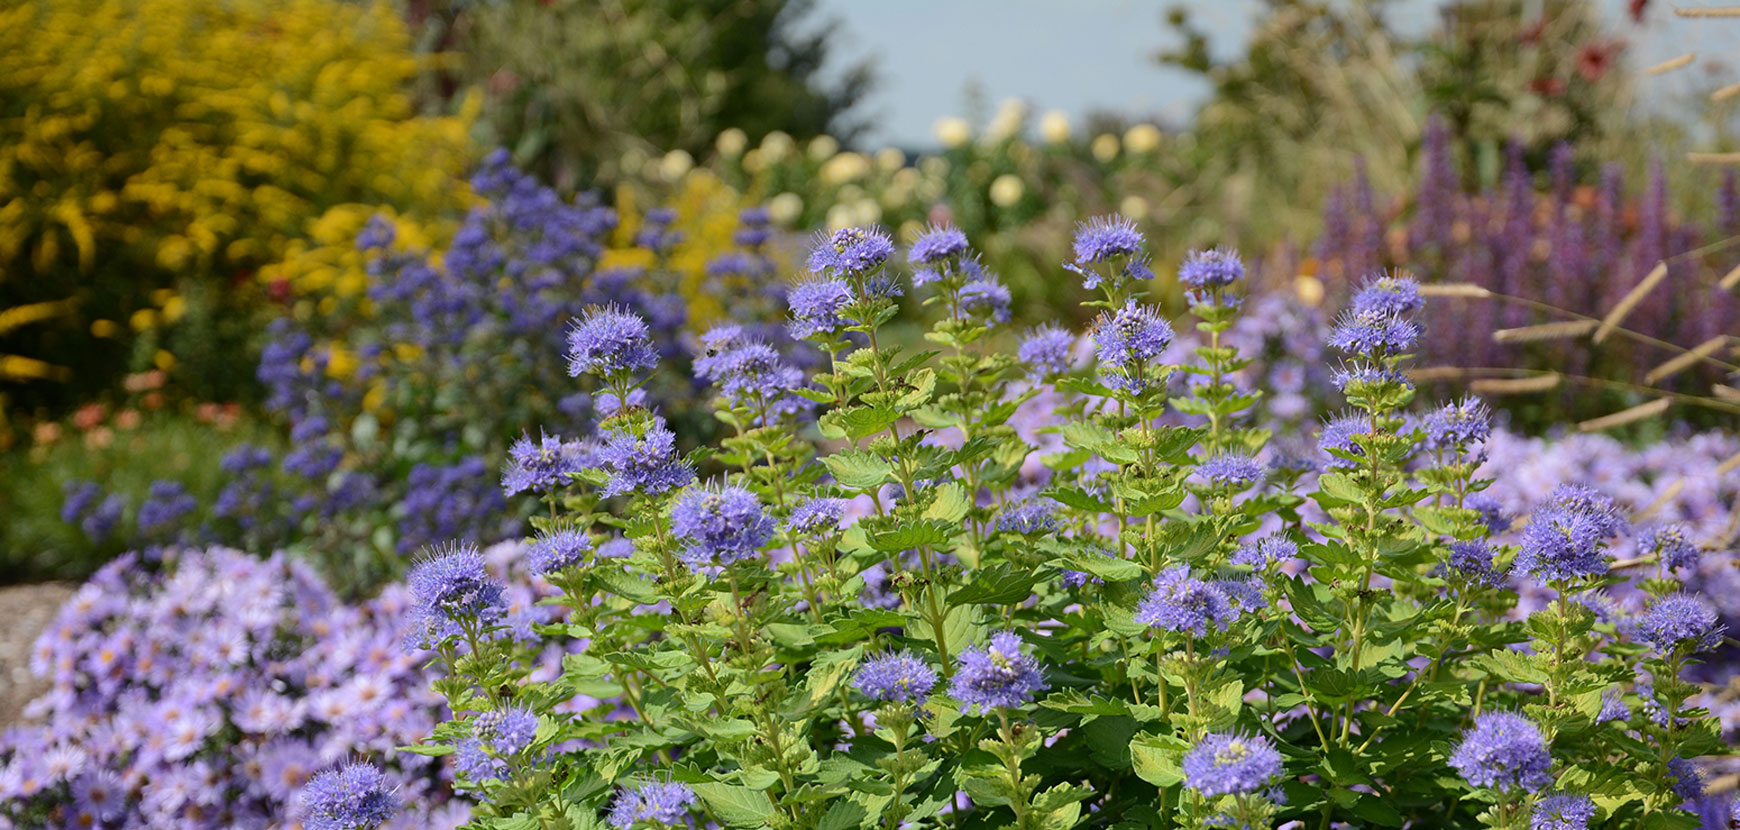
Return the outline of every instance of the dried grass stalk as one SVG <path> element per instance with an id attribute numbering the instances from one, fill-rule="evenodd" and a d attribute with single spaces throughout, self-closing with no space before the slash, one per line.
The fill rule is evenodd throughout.
<path id="1" fill-rule="evenodd" d="M 1645 375 L 1645 384 L 1652 385 L 1676 374 L 1717 353 L 1726 343 L 1728 339 L 1727 335 L 1719 335 L 1659 365 Z"/>
<path id="2" fill-rule="evenodd" d="M 1740 17 L 1740 6 L 1726 6 L 1724 7 L 1683 7 L 1675 9 L 1675 14 L 1681 17 L 1696 18 L 1731 17 Z"/>
<path id="3" fill-rule="evenodd" d="M 1671 398 L 1663 397 L 1604 416 L 1580 422 L 1577 429 L 1582 432 L 1597 432 L 1625 425 L 1656 416 L 1668 409 L 1672 402 Z"/>
<path id="4" fill-rule="evenodd" d="M 1647 75 L 1660 75 L 1689 65 L 1696 59 L 1696 53 L 1689 52 L 1650 67 L 1645 70 Z"/>
<path id="5" fill-rule="evenodd" d="M 1709 98 L 1712 103 L 1720 102 L 1740 93 L 1740 83 L 1735 83 L 1716 89 L 1710 94 Z"/>
<path id="6" fill-rule="evenodd" d="M 1580 337 L 1588 333 L 1598 325 L 1598 320 L 1573 320 L 1497 330 L 1493 334 L 1493 341 L 1503 343 L 1528 342 L 1573 338 Z"/>
<path id="7" fill-rule="evenodd" d="M 1634 515 L 1634 519 L 1640 520 L 1652 515 L 1677 497 L 1685 487 L 1685 478 L 1677 478 L 1653 502 Z"/>
<path id="8" fill-rule="evenodd" d="M 1737 284 L 1740 284 L 1740 265 L 1738 265 L 1727 273 L 1718 283 L 1718 287 L 1723 290 L 1733 290 Z"/>
<path id="9" fill-rule="evenodd" d="M 1687 161 L 1695 164 L 1740 164 L 1740 152 L 1713 153 L 1709 152 L 1692 152 L 1687 154 Z"/>
<path id="10" fill-rule="evenodd" d="M 1470 283 L 1440 283 L 1419 286 L 1421 296 L 1436 297 L 1486 298 L 1491 296 L 1491 291 L 1481 286 Z"/>
<path id="11" fill-rule="evenodd" d="M 1736 452 L 1716 468 L 1715 475 L 1719 477 L 1740 468 L 1740 452 Z"/>
<path id="12" fill-rule="evenodd" d="M 1469 371 L 1461 367 L 1450 366 L 1413 367 L 1407 370 L 1407 376 L 1416 382 L 1430 382 L 1465 377 Z"/>
<path id="13" fill-rule="evenodd" d="M 1602 320 L 1592 339 L 1597 343 L 1602 342 L 1649 293 L 1664 280 L 1668 272 L 1667 263 L 1659 261 L 1645 278 L 1634 287 Z"/>
<path id="14" fill-rule="evenodd" d="M 1559 386 L 1563 378 L 1555 371 L 1528 377 L 1505 379 L 1495 379 L 1491 378 L 1477 380 L 1470 384 L 1471 391 L 1477 394 L 1494 396 L 1549 391 Z"/>
<path id="15" fill-rule="evenodd" d="M 1712 391 L 1715 397 L 1732 401 L 1740 401 L 1740 390 L 1726 385 L 1717 384 L 1712 387 Z"/>

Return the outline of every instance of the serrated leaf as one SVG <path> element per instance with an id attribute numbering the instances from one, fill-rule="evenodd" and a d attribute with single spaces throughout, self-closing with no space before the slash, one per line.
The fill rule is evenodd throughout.
<path id="1" fill-rule="evenodd" d="M 692 785 L 693 789 L 713 813 L 730 826 L 741 827 L 764 827 L 775 815 L 774 805 L 766 793 L 745 787 L 717 782 L 705 782 Z"/>
<path id="2" fill-rule="evenodd" d="M 929 520 L 923 520 L 902 525 L 890 531 L 870 534 L 868 540 L 870 546 L 877 551 L 897 553 L 922 547 L 940 545 L 948 541 L 953 535 L 952 528 L 941 523 Z"/>
<path id="3" fill-rule="evenodd" d="M 991 568 L 979 570 L 975 573 L 971 582 L 950 594 L 947 601 L 950 606 L 974 603 L 985 604 L 1014 604 L 1027 600 L 1039 580 L 1038 575 L 1030 570 L 1022 571 L 1006 564 L 1000 564 Z"/>
<path id="4" fill-rule="evenodd" d="M 965 488 L 957 482 L 950 481 L 935 487 L 933 501 L 923 514 L 924 518 L 957 525 L 966 515 L 971 505 Z"/>
<path id="5" fill-rule="evenodd" d="M 893 470 L 889 462 L 872 453 L 858 450 L 848 450 L 826 456 L 821 459 L 837 482 L 844 486 L 861 490 L 869 490 L 879 486 L 892 478 Z"/>

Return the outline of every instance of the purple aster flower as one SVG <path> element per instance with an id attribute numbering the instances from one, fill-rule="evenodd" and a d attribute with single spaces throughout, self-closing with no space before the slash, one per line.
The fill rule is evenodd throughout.
<path id="1" fill-rule="evenodd" d="M 801 339 L 834 334 L 848 322 L 841 316 L 841 311 L 852 302 L 851 289 L 845 281 L 837 279 L 817 279 L 811 278 L 793 286 L 787 296 L 791 317 L 788 326 L 792 338 Z"/>
<path id="2" fill-rule="evenodd" d="M 517 754 L 530 746 L 535 738 L 538 724 L 538 717 L 528 709 L 510 706 L 481 714 L 475 720 L 475 730 L 478 737 L 488 742 L 491 748 L 499 755 L 508 756 Z"/>
<path id="3" fill-rule="evenodd" d="M 602 495 L 610 497 L 632 493 L 655 495 L 685 486 L 694 480 L 694 472 L 687 462 L 677 455 L 674 434 L 665 425 L 661 418 L 644 425 L 644 433 L 638 434 L 633 429 L 613 429 L 607 431 L 604 442 L 597 452 L 597 459 L 610 476 L 601 490 Z"/>
<path id="4" fill-rule="evenodd" d="M 1272 535 L 1240 546 L 1230 558 L 1230 563 L 1248 566 L 1256 570 L 1266 570 L 1275 563 L 1296 558 L 1298 554 L 1298 545 L 1287 537 L 1280 535 Z"/>
<path id="5" fill-rule="evenodd" d="M 75 480 L 68 480 L 62 485 L 63 501 L 60 515 L 63 523 L 73 524 L 78 522 L 102 496 L 102 488 L 94 482 Z"/>
<path id="6" fill-rule="evenodd" d="M 777 523 L 765 513 L 760 500 L 750 491 L 735 486 L 715 485 L 690 490 L 679 497 L 671 508 L 672 528 L 676 535 L 689 543 L 682 555 L 683 561 L 693 567 L 708 565 L 722 566 L 754 558 L 758 552 L 774 535 Z"/>
<path id="7" fill-rule="evenodd" d="M 818 237 L 808 259 L 809 269 L 818 274 L 827 274 L 838 277 L 856 277 L 866 275 L 880 268 L 894 250 L 892 240 L 877 228 L 848 227 Z"/>
<path id="8" fill-rule="evenodd" d="M 1318 445 L 1320 450 L 1330 455 L 1329 467 L 1333 469 L 1350 469 L 1356 466 L 1356 462 L 1331 453 L 1332 450 L 1357 457 L 1363 457 L 1364 449 L 1356 442 L 1355 437 L 1369 435 L 1369 422 L 1359 414 L 1349 413 L 1337 417 L 1325 423 L 1319 435 Z"/>
<path id="9" fill-rule="evenodd" d="M 986 273 L 969 281 L 962 286 L 958 296 L 959 308 L 966 316 L 991 325 L 1007 322 L 1010 318 L 1011 293 L 994 275 Z"/>
<path id="10" fill-rule="evenodd" d="M 536 575 L 547 575 L 582 563 L 593 546 L 588 534 L 579 528 L 559 526 L 540 532 L 528 548 L 528 565 L 530 572 Z"/>
<path id="11" fill-rule="evenodd" d="M 753 409 L 762 417 L 794 414 L 807 408 L 809 403 L 792 392 L 805 386 L 805 377 L 802 371 L 786 363 L 774 348 L 762 342 L 746 341 L 715 356 L 707 368 L 718 384 L 723 395 L 732 406 L 745 406 Z"/>
<path id="12" fill-rule="evenodd" d="M 1139 305 L 1131 299 L 1124 307 L 1111 317 L 1102 317 L 1093 334 L 1100 365 L 1108 384 L 1131 391 L 1141 389 L 1148 383 L 1143 371 L 1145 364 L 1158 358 L 1172 342 L 1173 331 L 1170 325 L 1153 307 Z"/>
<path id="13" fill-rule="evenodd" d="M 1415 344 L 1421 333 L 1418 325 L 1397 315 L 1353 309 L 1345 312 L 1336 320 L 1327 342 L 1332 347 L 1349 354 L 1365 358 L 1392 357 L 1409 351 Z"/>
<path id="14" fill-rule="evenodd" d="M 1529 830 L 1587 830 L 1588 824 L 1595 814 L 1595 805 L 1587 796 L 1561 793 L 1542 797 L 1536 804 L 1530 820 Z"/>
<path id="15" fill-rule="evenodd" d="M 1687 527 L 1680 523 L 1663 523 L 1650 525 L 1639 532 L 1637 539 L 1637 549 L 1640 554 L 1656 556 L 1663 566 L 1671 570 L 1683 568 L 1695 569 L 1701 557 L 1700 549 L 1689 539 Z"/>
<path id="16" fill-rule="evenodd" d="M 701 353 L 692 360 L 692 369 L 699 379 L 716 384 L 723 379 L 729 355 L 737 349 L 754 341 L 742 325 L 735 323 L 720 323 L 713 326 L 698 338 L 701 346 Z"/>
<path id="17" fill-rule="evenodd" d="M 1099 264 L 1108 263 L 1115 269 L 1109 278 L 1114 285 L 1126 279 L 1143 280 L 1152 278 L 1152 271 L 1138 257 L 1146 239 L 1137 229 L 1133 221 L 1121 216 L 1101 216 L 1079 224 L 1073 245 L 1075 262 L 1064 264 L 1065 268 L 1083 277 L 1083 287 L 1092 290 L 1099 287 L 1108 277 L 1094 267 Z"/>
<path id="18" fill-rule="evenodd" d="M 907 651 L 882 653 L 870 658 L 859 668 L 854 680 L 854 688 L 871 700 L 923 704 L 939 679 L 937 673 L 920 658 Z"/>
<path id="19" fill-rule="evenodd" d="M 987 645 L 968 646 L 957 656 L 957 669 L 951 681 L 950 696 L 961 702 L 963 713 L 975 706 L 985 708 L 1013 708 L 1029 702 L 1035 693 L 1049 688 L 1037 659 L 1022 652 L 1023 643 L 1015 632 L 1004 631 L 992 634 Z"/>
<path id="20" fill-rule="evenodd" d="M 1613 721 L 1626 722 L 1630 717 L 1630 710 L 1619 690 L 1615 688 L 1606 690 L 1603 694 L 1601 706 L 1595 719 L 1597 725 Z"/>
<path id="21" fill-rule="evenodd" d="M 1536 724 L 1525 717 L 1511 712 L 1489 712 L 1478 716 L 1473 727 L 1464 732 L 1462 741 L 1452 752 L 1448 762 L 1471 786 L 1508 791 L 1519 788 L 1533 793 L 1551 783 L 1552 759 L 1543 736 Z"/>
<path id="22" fill-rule="evenodd" d="M 997 531 L 1027 535 L 1052 532 L 1057 528 L 1057 522 L 1054 515 L 1058 506 L 1052 499 L 1035 497 L 1023 500 L 1007 507 L 999 514 L 996 525 Z"/>
<path id="23" fill-rule="evenodd" d="M 1493 552 L 1485 540 L 1452 541 L 1449 546 L 1450 552 L 1445 565 L 1447 572 L 1454 578 L 1470 586 L 1496 587 L 1504 583 L 1505 573 L 1494 568 Z"/>
<path id="24" fill-rule="evenodd" d="M 1493 535 L 1510 530 L 1512 524 L 1511 520 L 1496 497 L 1490 493 L 1482 491 L 1468 496 L 1464 501 L 1464 506 L 1479 513 L 1482 522 Z"/>
<path id="25" fill-rule="evenodd" d="M 1232 733 L 1209 733 L 1183 757 L 1181 764 L 1187 786 L 1205 796 L 1212 797 L 1224 795 L 1252 793 L 1267 788 L 1283 771 L 1282 756 L 1266 736 Z"/>
<path id="26" fill-rule="evenodd" d="M 837 530 L 844 517 L 846 503 L 842 499 L 826 497 L 817 497 L 804 502 L 794 509 L 786 521 L 786 532 L 795 535 L 814 533 L 829 533 Z"/>
<path id="27" fill-rule="evenodd" d="M 573 323 L 568 334 L 569 375 L 595 374 L 607 380 L 629 373 L 650 370 L 657 364 L 658 354 L 650 339 L 649 327 L 644 319 L 634 313 L 614 307 L 590 307 L 582 317 Z"/>
<path id="28" fill-rule="evenodd" d="M 1178 279 L 1184 285 L 1199 291 L 1206 290 L 1210 291 L 1225 287 L 1243 278 L 1245 274 L 1245 268 L 1238 254 L 1231 250 L 1218 248 L 1210 250 L 1197 250 L 1189 253 L 1179 268 Z"/>
<path id="29" fill-rule="evenodd" d="M 1217 486 L 1242 487 L 1260 480 L 1263 476 L 1263 467 L 1250 455 L 1242 452 L 1228 451 L 1213 455 L 1202 461 L 1196 468 L 1195 473 Z"/>
<path id="30" fill-rule="evenodd" d="M 964 233 L 952 226 L 945 225 L 928 227 L 910 246 L 908 257 L 910 262 L 921 265 L 929 265 L 960 258 L 969 251 L 969 243 Z"/>
<path id="31" fill-rule="evenodd" d="M 1466 448 L 1475 443 L 1486 440 L 1491 434 L 1491 412 L 1479 398 L 1465 397 L 1457 401 L 1447 404 L 1427 415 L 1424 422 L 1427 446 L 1433 448 Z"/>
<path id="32" fill-rule="evenodd" d="M 508 461 L 502 473 L 502 484 L 505 494 L 512 495 L 526 491 L 545 492 L 568 484 L 570 475 L 579 473 L 586 467 L 588 460 L 578 444 L 565 442 L 559 437 L 541 433 L 541 439 L 536 444 L 525 434 L 510 447 Z"/>
<path id="33" fill-rule="evenodd" d="M 1609 538 L 1625 531 L 1627 524 L 1610 498 L 1588 488 L 1575 485 L 1559 485 L 1549 496 L 1549 503 L 1532 515 L 1529 524 L 1523 529 L 1516 564 L 1519 570 L 1545 581 L 1560 581 L 1602 575 L 1608 570 L 1605 542 Z"/>
<path id="34" fill-rule="evenodd" d="M 1367 278 L 1361 288 L 1352 298 L 1351 307 L 1356 311 L 1390 316 L 1411 314 L 1423 308 L 1424 303 L 1417 281 L 1405 274 L 1380 274 Z"/>
<path id="35" fill-rule="evenodd" d="M 614 801 L 608 820 L 612 826 L 621 830 L 628 830 L 643 821 L 665 826 L 684 825 L 690 807 L 698 798 L 688 785 L 680 782 L 653 780 L 634 788 L 621 790 Z"/>
<path id="36" fill-rule="evenodd" d="M 1667 772 L 1670 784 L 1674 793 L 1683 800 L 1688 801 L 1696 800 L 1704 795 L 1706 784 L 1706 775 L 1702 768 L 1693 760 L 1684 758 L 1672 758 L 1667 763 Z"/>
<path id="37" fill-rule="evenodd" d="M 1070 369 L 1070 354 L 1075 338 L 1071 332 L 1051 325 L 1045 325 L 1032 330 L 1023 337 L 1018 348 L 1017 356 L 1028 368 L 1032 376 L 1041 378 L 1066 372 Z"/>
<path id="38" fill-rule="evenodd" d="M 397 809 L 398 804 L 386 777 L 379 768 L 367 763 L 353 763 L 334 770 L 326 770 L 312 777 L 301 792 L 306 811 L 303 822 L 307 830 L 372 830 L 390 819 Z"/>
<path id="39" fill-rule="evenodd" d="M 1188 566 L 1180 565 L 1161 572 L 1154 580 L 1152 591 L 1139 603 L 1134 621 L 1162 630 L 1204 636 L 1211 627 L 1224 632 L 1237 617 L 1241 603 L 1228 593 L 1222 583 L 1211 583 L 1192 576 Z"/>
<path id="40" fill-rule="evenodd" d="M 141 534 L 150 537 L 169 532 L 185 516 L 197 509 L 197 503 L 180 482 L 171 480 L 158 480 L 151 483 L 148 489 L 147 497 L 140 505 L 137 516 L 137 523 Z"/>
<path id="41" fill-rule="evenodd" d="M 1679 593 L 1662 597 L 1654 601 L 1635 623 L 1637 637 L 1664 653 L 1680 650 L 1687 652 L 1707 651 L 1720 643 L 1725 627 L 1719 625 L 1715 608 L 1704 598 L 1690 594 Z"/>
<path id="42" fill-rule="evenodd" d="M 459 618 L 474 618 L 488 622 L 499 617 L 503 609 L 503 587 L 489 575 L 483 556 L 476 547 L 467 543 L 456 543 L 430 549 L 410 570 L 407 577 L 425 642 L 433 643 L 460 633 Z"/>

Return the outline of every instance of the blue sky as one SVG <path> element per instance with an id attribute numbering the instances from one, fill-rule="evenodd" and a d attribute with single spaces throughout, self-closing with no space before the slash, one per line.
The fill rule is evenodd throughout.
<path id="1" fill-rule="evenodd" d="M 1004 98 L 1023 97 L 1039 112 L 1060 108 L 1079 126 L 1085 113 L 1098 109 L 1157 114 L 1177 121 L 1186 118 L 1207 90 L 1193 77 L 1155 64 L 1150 56 L 1171 41 L 1162 17 L 1172 3 L 1149 0 L 819 0 L 816 18 L 831 17 L 841 23 L 841 55 L 874 57 L 883 82 L 864 107 L 878 125 L 863 143 L 923 147 L 933 146 L 932 126 L 940 116 L 966 114 L 964 90 L 971 81 L 981 86 L 989 110 Z M 1722 53 L 1734 66 L 1740 21 L 1711 24 L 1676 19 L 1664 0 L 1653 1 L 1648 22 L 1639 30 L 1627 21 L 1616 28 L 1633 41 L 1635 59 L 1646 65 L 1695 48 L 1703 57 Z M 1196 0 L 1187 3 L 1218 55 L 1240 51 L 1260 4 L 1257 0 Z M 1437 4 L 1429 0 L 1406 0 L 1399 10 L 1397 25 L 1411 31 L 1429 25 Z M 1600 0 L 1612 20 L 1621 18 L 1626 0 Z M 1715 0 L 1684 0 L 1699 6 Z"/>

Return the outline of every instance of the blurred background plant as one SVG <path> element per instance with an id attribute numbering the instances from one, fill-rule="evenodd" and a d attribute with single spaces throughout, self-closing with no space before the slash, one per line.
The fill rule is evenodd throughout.
<path id="1" fill-rule="evenodd" d="M 252 398 L 250 343 L 263 303 L 252 272 L 278 258 L 329 207 L 354 202 L 440 212 L 464 196 L 451 185 L 470 159 L 465 116 L 418 116 L 408 86 L 423 63 L 411 50 L 410 32 L 391 4 L 327 0 L 27 0 L 0 8 L 0 302 L 0 308 L 60 302 L 61 315 L 0 334 L 0 352 L 64 369 L 4 388 L 7 407 L 16 413 L 58 413 L 113 387 L 123 371 L 153 368 L 172 372 L 186 395 L 207 399 Z"/>

